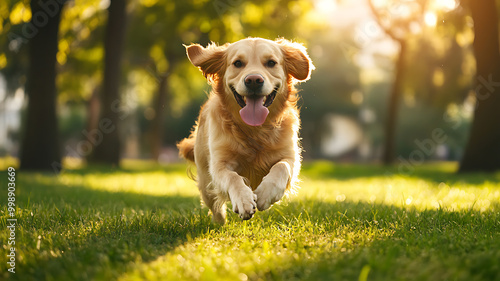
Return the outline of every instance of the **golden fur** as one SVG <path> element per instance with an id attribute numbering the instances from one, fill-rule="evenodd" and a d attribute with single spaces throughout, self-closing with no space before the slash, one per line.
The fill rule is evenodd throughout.
<path id="1" fill-rule="evenodd" d="M 301 156 L 298 133 L 300 125 L 299 114 L 297 106 L 297 92 L 294 87 L 297 82 L 309 79 L 310 73 L 314 68 L 303 46 L 283 39 L 273 41 L 257 38 L 248 38 L 235 43 L 222 46 L 210 45 L 205 48 L 197 44 L 186 46 L 187 54 L 191 62 L 199 68 L 212 86 L 212 91 L 208 100 L 202 108 L 192 134 L 178 144 L 180 155 L 196 164 L 198 185 L 203 201 L 211 210 L 215 222 L 225 223 L 225 202 L 230 200 L 234 210 L 242 219 L 251 219 L 256 209 L 265 210 L 282 198 L 286 191 L 293 190 L 300 170 Z M 261 126 L 252 126 L 245 124 L 239 114 L 240 106 L 233 95 L 232 88 L 247 100 L 249 91 L 245 86 L 246 77 L 256 74 L 263 78 L 262 95 L 268 99 L 274 88 L 276 97 L 268 107 L 269 113 Z M 242 62 L 242 66 L 236 67 L 236 60 Z"/>

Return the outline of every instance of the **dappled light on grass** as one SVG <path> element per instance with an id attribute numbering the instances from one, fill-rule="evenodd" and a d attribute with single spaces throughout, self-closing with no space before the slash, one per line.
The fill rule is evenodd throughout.
<path id="1" fill-rule="evenodd" d="M 497 184 L 489 183 L 485 183 L 481 185 L 472 185 L 464 183 L 455 183 L 450 185 L 443 182 L 439 183 L 429 182 L 430 181 L 396 177 L 389 179 L 375 179 L 339 181 L 335 180 L 310 181 L 306 180 L 303 182 L 309 187 L 301 191 L 301 196 L 307 198 L 319 196 L 326 202 L 357 202 L 382 204 L 406 208 L 414 208 L 420 211 L 427 210 L 442 209 L 448 211 L 479 210 L 477 211 L 497 210 L 499 205 L 495 206 L 494 202 L 500 202 L 500 191 Z"/>
<path id="2" fill-rule="evenodd" d="M 221 226 L 212 223 L 207 209 L 201 207 L 196 184 L 187 177 L 185 165 L 160 166 L 149 163 L 129 162 L 122 170 L 89 168 L 63 171 L 59 176 L 48 174 L 20 173 L 17 184 L 18 214 L 18 267 L 24 269 L 12 280 L 296 280 L 356 280 L 367 275 L 367 280 L 494 280 L 500 278 L 497 263 L 500 257 L 499 175 L 476 174 L 461 176 L 453 174 L 454 165 L 447 163 L 420 166 L 412 175 L 389 174 L 384 167 L 355 165 L 336 165 L 329 162 L 306 163 L 302 172 L 301 190 L 265 212 L 258 212 L 250 221 L 242 221 L 229 210 L 227 225 Z M 0 227 L 5 227 L 5 213 L 1 214 Z M 5 231 L 0 238 L 5 239 Z"/>
<path id="3" fill-rule="evenodd" d="M 327 257 L 341 264 L 340 260 L 365 247 L 369 248 L 372 242 L 403 238 L 393 237 L 395 233 L 407 231 L 415 232 L 424 218 L 432 223 L 430 228 L 446 229 L 447 212 L 475 211 L 490 212 L 496 209 L 490 202 L 500 202 L 498 182 L 485 182 L 479 185 L 451 179 L 450 165 L 442 165 L 432 177 L 374 175 L 358 173 L 359 178 L 336 179 L 336 174 L 324 171 L 321 177 L 309 177 L 307 168 L 298 196 L 290 198 L 267 212 L 259 212 L 251 221 L 241 222 L 236 215 L 230 214 L 228 224 L 219 229 L 208 232 L 198 238 L 189 236 L 187 242 L 165 255 L 149 263 L 139 265 L 121 276 L 118 280 L 161 280 L 167 276 L 169 280 L 183 279 L 196 280 L 256 280 L 260 278 L 285 280 L 303 274 L 320 277 L 324 272 L 328 276 L 329 271 L 322 260 Z M 444 212 L 421 215 L 425 210 Z M 456 230 L 466 232 L 472 229 L 460 228 Z M 368 170 L 377 169 L 368 166 Z M 366 271 L 366 265 L 361 267 Z M 357 272 L 351 272 L 355 277 Z"/>
<path id="4" fill-rule="evenodd" d="M 124 192 L 162 196 L 174 195 L 191 196 L 198 196 L 198 193 L 195 182 L 188 178 L 185 166 L 182 165 L 169 170 L 168 173 L 157 166 L 156 169 L 143 171 L 144 168 L 137 170 L 131 170 L 130 174 L 119 170 L 105 172 L 98 170 L 94 173 L 88 174 L 65 172 L 60 175 L 57 180 L 62 184 L 68 186 L 83 185 L 91 189 L 113 192 Z M 125 167 L 137 167 L 137 165 L 130 164 Z"/>
<path id="5" fill-rule="evenodd" d="M 394 233 L 394 229 L 379 229 L 376 224 L 365 224 L 356 221 L 349 226 L 334 222 L 328 225 L 319 218 L 310 219 L 295 212 L 285 218 L 275 212 L 269 213 L 258 213 L 252 221 L 242 222 L 238 220 L 237 216 L 232 216 L 230 222 L 219 229 L 210 231 L 197 238 L 189 238 L 186 243 L 180 245 L 172 251 L 147 264 L 141 264 L 121 276 L 118 280 L 161 280 L 165 278 L 169 280 L 238 280 L 279 279 L 288 280 L 305 272 L 311 273 L 311 263 L 321 259 L 326 252 L 337 257 L 353 250 L 353 246 L 368 246 L 376 239 L 388 237 Z M 278 206 L 279 211 L 288 211 L 289 207 Z M 278 278 L 282 273 L 287 271 L 286 275 Z"/>
<path id="6" fill-rule="evenodd" d="M 448 164 L 440 165 L 432 170 L 424 166 L 417 174 L 405 174 L 393 173 L 392 169 L 357 166 L 352 165 L 350 169 L 345 166 L 337 166 L 328 162 L 319 162 L 305 167 L 307 171 L 322 171 L 317 174 L 312 173 L 310 177 L 306 172 L 302 186 L 308 187 L 301 189 L 300 198 L 312 198 L 319 197 L 328 202 L 358 202 L 390 205 L 405 208 L 414 208 L 419 211 L 441 209 L 448 211 L 474 210 L 483 212 L 488 210 L 498 211 L 500 199 L 500 174 L 481 178 L 484 175 L 471 175 L 463 179 L 454 173 L 454 167 Z M 353 171 L 358 173 L 359 177 L 352 175 Z M 369 171 L 369 173 L 363 173 L 363 169 Z M 346 174 L 342 173 L 347 170 Z"/>

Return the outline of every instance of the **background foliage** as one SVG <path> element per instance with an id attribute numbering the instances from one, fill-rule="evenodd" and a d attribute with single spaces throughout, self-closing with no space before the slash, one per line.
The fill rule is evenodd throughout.
<path id="1" fill-rule="evenodd" d="M 272 1 L 194 1 L 141 0 L 128 2 L 127 11 L 128 18 L 121 91 L 124 120 L 120 134 L 125 143 L 122 154 L 126 157 L 148 157 L 175 160 L 173 149 L 175 143 L 187 135 L 209 90 L 202 76 L 187 60 L 183 45 L 195 42 L 205 45 L 212 41 L 221 44 L 252 36 L 274 39 L 284 37 L 306 44 L 317 69 L 309 82 L 301 85 L 302 135 L 306 158 L 328 158 L 340 160 L 372 161 L 380 158 L 383 138 L 383 122 L 386 117 L 388 93 L 392 82 L 396 47 L 376 24 L 365 1 L 290 0 Z M 410 51 L 406 58 L 408 67 L 404 77 L 397 133 L 396 154 L 405 158 L 416 149 L 415 140 L 428 138 L 434 128 L 445 129 L 448 139 L 435 154 L 428 155 L 427 159 L 459 159 L 464 147 L 472 112 L 473 99 L 470 94 L 475 69 L 471 45 L 473 37 L 471 20 L 465 8 L 453 1 L 437 0 L 428 5 L 418 26 L 408 25 L 406 33 Z M 109 1 L 93 0 L 74 0 L 66 2 L 62 16 L 57 61 L 58 110 L 63 155 L 73 156 L 79 141 L 87 139 L 81 131 L 92 129 L 92 106 L 100 89 L 103 70 L 103 39 Z M 29 2 L 9 0 L 1 2 L 0 69 L 3 79 L 3 105 L 10 109 L 15 100 L 22 104 L 27 64 L 27 41 L 13 35 L 22 35 L 24 26 L 31 20 Z M 24 106 L 18 106 L 4 113 L 6 132 L 1 143 L 4 154 L 18 156 L 22 122 L 18 120 Z M 156 154 L 151 149 L 151 138 L 161 139 L 161 152 Z M 338 125 L 333 119 L 340 116 L 349 122 Z M 159 117 L 162 131 L 152 125 Z M 397 13 L 389 19 L 398 22 Z M 165 97 L 159 105 L 158 99 L 161 94 Z M 343 124 L 350 130 L 341 131 Z"/>

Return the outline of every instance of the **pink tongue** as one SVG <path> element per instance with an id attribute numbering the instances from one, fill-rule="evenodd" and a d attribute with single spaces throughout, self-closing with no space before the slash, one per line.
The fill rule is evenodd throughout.
<path id="1" fill-rule="evenodd" d="M 246 100 L 246 106 L 239 111 L 241 117 L 243 121 L 247 124 L 251 126 L 259 126 L 263 124 L 269 112 L 269 110 L 263 105 L 263 101 L 264 97 L 260 97 L 256 99 L 248 98 Z"/>

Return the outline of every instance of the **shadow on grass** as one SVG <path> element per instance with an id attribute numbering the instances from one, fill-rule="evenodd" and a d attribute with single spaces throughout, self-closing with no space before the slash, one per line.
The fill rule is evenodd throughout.
<path id="1" fill-rule="evenodd" d="M 17 274 L 9 276 L 13 280 L 115 280 L 129 267 L 136 263 L 152 261 L 174 249 L 178 246 L 220 226 L 212 224 L 206 210 L 201 208 L 199 196 L 159 196 L 122 192 L 114 192 L 90 189 L 82 185 L 67 186 L 59 182 L 57 178 L 34 174 L 20 173 L 18 177 L 16 198 L 19 208 L 19 245 L 19 251 L 24 257 L 19 261 Z"/>

